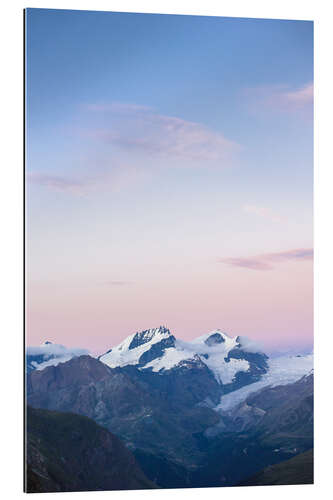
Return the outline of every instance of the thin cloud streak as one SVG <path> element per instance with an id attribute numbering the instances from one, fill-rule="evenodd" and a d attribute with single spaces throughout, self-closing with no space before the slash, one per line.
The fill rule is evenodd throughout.
<path id="1" fill-rule="evenodd" d="M 33 183 L 56 190 L 56 191 L 76 193 L 77 194 L 83 194 L 87 187 L 93 183 L 87 180 L 81 180 L 73 178 L 62 176 L 46 174 L 38 172 L 29 172 L 27 175 L 28 180 Z"/>
<path id="2" fill-rule="evenodd" d="M 70 177 L 58 175 L 45 174 L 40 172 L 29 172 L 26 179 L 31 183 L 59 192 L 66 193 L 78 196 L 85 196 L 96 191 L 106 190 L 119 191 L 125 189 L 145 178 L 145 172 L 141 169 L 128 165 L 118 165 L 104 168 L 102 164 L 103 169 L 94 167 L 93 175 L 87 176 L 80 179 L 75 177 Z M 93 169 L 90 166 L 90 171 Z"/>
<path id="3" fill-rule="evenodd" d="M 273 266 L 266 262 L 262 261 L 261 260 L 255 257 L 253 258 L 231 258 L 219 259 L 219 261 L 217 262 L 223 263 L 231 265 L 229 266 L 240 267 L 255 270 L 269 270 L 273 269 Z"/>
<path id="4" fill-rule="evenodd" d="M 300 249 L 294 249 L 282 252 L 270 253 L 250 257 L 224 258 L 218 259 L 218 263 L 223 263 L 233 267 L 239 267 L 254 270 L 264 271 L 271 270 L 275 268 L 274 264 L 292 261 L 308 261 L 313 260 L 313 249 L 309 248 L 302 248 Z"/>
<path id="5" fill-rule="evenodd" d="M 133 285 L 133 282 L 129 281 L 114 280 L 110 280 L 103 283 L 103 285 L 108 286 L 114 286 L 119 287 Z"/>

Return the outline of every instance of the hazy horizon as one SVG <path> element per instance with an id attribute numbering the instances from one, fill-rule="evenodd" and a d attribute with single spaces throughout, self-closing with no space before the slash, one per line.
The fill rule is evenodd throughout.
<path id="1" fill-rule="evenodd" d="M 312 349 L 313 341 L 313 22 L 297 21 L 27 9 L 26 144 L 26 344 L 38 345 L 47 340 L 67 346 L 85 347 L 94 353 L 103 352 L 132 333 L 165 324 L 177 338 L 188 340 L 218 328 L 232 336 L 246 336 L 264 345 L 268 352 Z"/>

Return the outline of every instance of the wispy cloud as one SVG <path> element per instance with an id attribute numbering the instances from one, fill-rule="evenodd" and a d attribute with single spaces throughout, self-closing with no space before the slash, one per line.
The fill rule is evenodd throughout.
<path id="1" fill-rule="evenodd" d="M 95 184 L 95 181 L 88 179 L 77 179 L 63 176 L 46 174 L 39 172 L 29 172 L 27 176 L 28 180 L 33 183 L 53 189 L 57 191 L 74 193 L 77 194 L 84 194 L 88 188 Z"/>
<path id="2" fill-rule="evenodd" d="M 67 362 L 74 357 L 85 355 L 89 354 L 89 351 L 85 349 L 73 347 L 74 348 L 68 348 L 64 345 L 47 342 L 39 346 L 27 346 L 26 353 L 28 357 L 28 361 L 32 366 L 38 370 L 41 370 L 49 366 L 55 366 L 61 363 Z M 29 362 L 29 356 L 38 356 L 42 358 L 42 361 L 30 360 Z"/>
<path id="3" fill-rule="evenodd" d="M 259 112 L 265 110 L 274 110 L 280 112 L 291 112 L 312 113 L 313 107 L 313 100 L 314 90 L 313 83 L 310 82 L 300 87 L 295 88 L 285 85 L 265 86 L 248 89 L 243 93 L 249 98 L 249 100 L 252 110 Z"/>
<path id="4" fill-rule="evenodd" d="M 87 106 L 90 111 L 102 113 L 104 117 L 109 116 L 109 126 L 104 126 L 91 132 L 95 137 L 129 152 L 137 152 L 169 158 L 176 158 L 192 160 L 225 161 L 233 153 L 239 149 L 239 145 L 228 139 L 221 133 L 212 130 L 202 124 L 181 119 L 177 117 L 160 114 L 151 108 L 135 104 L 111 103 L 112 104 L 93 105 Z"/>
<path id="5" fill-rule="evenodd" d="M 280 222 L 284 219 L 282 217 L 274 213 L 270 208 L 254 205 L 244 205 L 243 208 L 244 211 L 258 216 L 269 220 L 273 222 Z"/>
<path id="6" fill-rule="evenodd" d="M 275 264 L 291 261 L 304 261 L 313 260 L 313 248 L 301 248 L 280 252 L 263 254 L 251 257 L 224 258 L 218 259 L 218 262 L 230 265 L 231 266 L 245 268 L 254 270 L 265 271 L 273 269 Z"/>

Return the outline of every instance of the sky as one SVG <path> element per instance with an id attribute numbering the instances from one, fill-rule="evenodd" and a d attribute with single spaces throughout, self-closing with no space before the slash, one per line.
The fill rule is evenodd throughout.
<path id="1" fill-rule="evenodd" d="M 26 340 L 30 346 L 48 340 L 100 354 L 134 332 L 164 324 L 179 338 L 188 340 L 218 328 L 233 336 L 242 334 L 262 344 L 267 350 L 312 349 L 313 325 L 313 238 L 312 215 L 313 165 L 313 22 L 297 21 L 36 9 L 26 9 Z"/>

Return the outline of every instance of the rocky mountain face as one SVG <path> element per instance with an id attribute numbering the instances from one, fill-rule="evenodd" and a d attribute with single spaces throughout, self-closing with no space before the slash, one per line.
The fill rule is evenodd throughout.
<path id="1" fill-rule="evenodd" d="M 117 437 L 88 418 L 70 413 L 62 413 L 27 407 L 26 461 L 26 489 L 28 493 L 35 492 L 86 491 L 133 489 L 143 489 L 155 487 L 153 483 L 146 478 L 132 454 Z"/>

